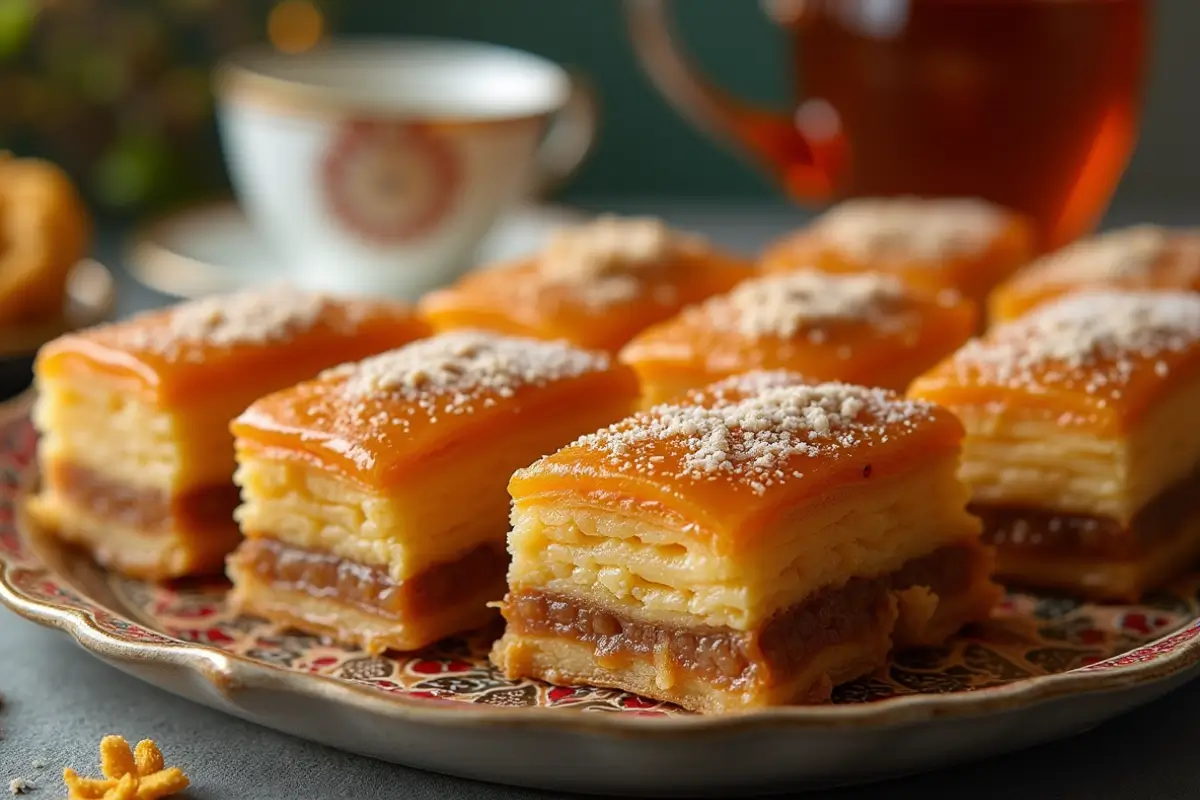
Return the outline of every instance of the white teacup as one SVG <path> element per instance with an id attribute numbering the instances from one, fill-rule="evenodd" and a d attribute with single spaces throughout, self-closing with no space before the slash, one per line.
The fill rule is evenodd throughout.
<path id="1" fill-rule="evenodd" d="M 469 266 L 472 252 L 503 210 L 572 172 L 589 152 L 596 128 L 595 106 L 589 90 L 563 68 L 540 57 L 500 46 L 449 40 L 405 39 L 389 41 L 345 41 L 295 56 L 254 49 L 228 59 L 217 72 L 218 120 L 235 190 L 251 222 L 286 261 L 288 272 L 280 277 L 309 288 L 351 293 L 384 293 L 413 298 L 456 277 Z"/>

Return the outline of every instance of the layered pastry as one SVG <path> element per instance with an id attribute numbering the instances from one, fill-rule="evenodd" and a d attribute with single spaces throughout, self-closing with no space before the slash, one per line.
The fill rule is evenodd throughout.
<path id="1" fill-rule="evenodd" d="M 744 282 L 731 292 L 710 299 L 642 332 L 621 351 L 621 358 L 638 372 L 647 404 L 661 402 L 724 377 L 756 369 L 789 369 L 816 380 L 836 380 L 903 390 L 912 378 L 925 371 L 966 341 L 976 326 L 974 305 L 948 289 L 934 294 L 908 287 L 893 276 L 875 273 L 831 274 L 809 271 L 766 276 Z"/>
<path id="2" fill-rule="evenodd" d="M 1034 261 L 998 287 L 989 298 L 989 318 L 998 322 L 1012 320 L 1048 301 L 1067 294 L 1088 289 L 1200 291 L 1200 230 L 1173 230 L 1153 225 L 1141 225 L 1108 232 L 1084 239 Z"/>
<path id="3" fill-rule="evenodd" d="M 835 206 L 806 227 L 772 244 L 763 254 L 763 268 L 772 272 L 812 268 L 832 272 L 879 271 L 892 274 L 912 285 L 929 290 L 951 289 L 982 305 L 989 291 L 1032 258 L 1035 246 L 1033 227 L 1025 217 L 982 200 L 962 198 L 936 199 L 897 197 L 852 199 Z"/>
<path id="4" fill-rule="evenodd" d="M 509 589 L 502 607 L 507 629 L 492 651 L 492 660 L 509 678 L 532 677 L 559 684 L 616 687 L 706 713 L 828 699 L 833 686 L 881 668 L 893 646 L 937 645 L 967 622 L 986 618 L 1001 592 L 989 579 L 991 553 L 979 543 L 979 521 L 965 511 L 969 493 L 956 476 L 962 427 L 951 414 L 930 404 L 904 400 L 885 390 L 836 383 L 808 384 L 789 372 L 757 372 L 736 376 L 588 435 L 514 475 L 509 487 L 513 500 Z"/>
<path id="5" fill-rule="evenodd" d="M 560 230 L 540 253 L 530 258 L 472 273 L 448 289 L 432 292 L 419 305 L 424 317 L 439 331 L 468 327 L 547 339 L 562 339 L 585 348 L 615 352 L 639 331 L 678 312 L 681 308 L 725 291 L 752 274 L 750 263 L 721 251 L 697 236 L 672 230 L 654 218 L 624 218 L 605 215 L 585 224 Z"/>
<path id="6" fill-rule="evenodd" d="M 1015 583 L 1066 590 L 1097 599 L 1132 600 L 1189 567 L 1200 551 L 1200 389 L 1200 295 L 1186 293 L 1089 291 L 1051 301 L 1015 321 L 998 326 L 913 383 L 911 396 L 943 405 L 961 418 L 967 431 L 961 475 L 973 492 L 972 510 L 983 519 L 986 539 L 997 547 L 1000 577 Z"/>
<path id="7" fill-rule="evenodd" d="M 414 649 L 486 622 L 491 612 L 487 604 L 503 596 L 508 559 L 505 550 L 509 503 L 506 487 L 511 473 L 577 436 L 628 414 L 637 394 L 635 376 L 604 353 L 579 350 L 567 344 L 459 330 L 325 372 L 316 379 L 258 400 L 233 423 L 243 504 L 236 514 L 246 538 L 229 560 L 227 572 L 235 585 L 229 599 L 235 607 L 274 621 L 360 645 L 370 651 Z"/>
<path id="8" fill-rule="evenodd" d="M 407 308 L 396 304 L 337 299 L 285 289 L 208 298 L 62 337 L 43 347 L 34 366 L 39 398 L 33 416 L 42 436 L 39 446 L 42 488 L 28 508 L 36 519 L 64 539 L 86 547 L 101 564 L 133 576 L 160 580 L 218 570 L 240 536 L 231 515 L 238 502 L 229 422 L 258 396 L 313 376 L 326 367 L 398 346 L 429 331 Z"/>

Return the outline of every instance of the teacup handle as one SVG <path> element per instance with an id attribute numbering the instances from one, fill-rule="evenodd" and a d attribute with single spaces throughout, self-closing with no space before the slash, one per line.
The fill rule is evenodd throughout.
<path id="1" fill-rule="evenodd" d="M 742 144 L 779 176 L 790 194 L 800 200 L 819 202 L 827 201 L 836 190 L 836 178 L 845 158 L 845 141 L 836 131 L 820 137 L 806 136 L 798 129 L 802 120 L 783 112 L 753 107 L 729 95 L 703 78 L 676 44 L 672 30 L 670 0 L 626 0 L 624 5 L 632 43 L 647 73 L 664 96 L 685 116 L 713 136 Z"/>
<path id="2" fill-rule="evenodd" d="M 591 151 L 595 141 L 599 119 L 598 105 L 595 92 L 588 81 L 579 74 L 570 73 L 570 93 L 565 103 L 552 117 L 538 152 L 534 191 L 536 197 L 544 197 L 562 184 L 575 173 Z"/>

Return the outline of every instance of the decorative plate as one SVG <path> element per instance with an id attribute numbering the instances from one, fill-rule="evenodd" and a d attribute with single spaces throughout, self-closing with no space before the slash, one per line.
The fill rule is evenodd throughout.
<path id="1" fill-rule="evenodd" d="M 832 703 L 707 718 L 614 690 L 557 688 L 533 681 L 509 682 L 492 671 L 485 656 L 493 631 L 482 631 L 415 654 L 380 658 L 307 635 L 277 630 L 260 619 L 231 615 L 224 605 L 224 586 L 217 582 L 156 586 L 107 574 L 84 556 L 42 535 L 22 516 L 21 497 L 36 478 L 32 465 L 36 437 L 24 413 L 12 413 L 0 423 L 0 601 L 29 619 L 67 631 L 88 651 L 132 675 L 182 696 L 273 728 L 353 752 L 464 777 L 564 791 L 716 795 L 801 789 L 882 778 L 1011 750 L 1075 733 L 1161 695 L 1200 671 L 1200 573 L 1137 606 L 1100 606 L 1058 597 L 1011 593 L 991 623 L 966 632 L 944 647 L 905 653 L 882 674 L 839 688 Z"/>

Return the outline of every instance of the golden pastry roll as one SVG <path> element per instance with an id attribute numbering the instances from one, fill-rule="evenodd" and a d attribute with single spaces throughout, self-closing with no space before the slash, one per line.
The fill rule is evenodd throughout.
<path id="1" fill-rule="evenodd" d="M 236 515 L 246 539 L 230 558 L 227 571 L 234 585 L 229 602 L 247 612 L 376 651 L 385 649 L 412 650 L 486 622 L 493 613 L 487 604 L 503 597 L 509 504 L 506 486 L 513 472 L 574 438 L 628 414 L 638 392 L 633 374 L 606 354 L 567 345 L 477 331 L 455 331 L 327 371 L 315 379 L 259 399 L 232 423 L 243 502 Z"/>
<path id="2" fill-rule="evenodd" d="M 989 299 L 989 318 L 995 322 L 1010 321 L 1049 301 L 1070 293 L 1089 289 L 1200 291 L 1200 230 L 1175 230 L 1155 225 L 1140 225 L 1115 230 L 1083 239 L 1032 262 L 996 288 Z"/>
<path id="3" fill-rule="evenodd" d="M 753 273 L 750 262 L 721 250 L 696 235 L 675 231 L 656 218 L 602 216 L 588 223 L 562 229 L 535 256 L 471 273 L 449 288 L 429 293 L 420 304 L 420 311 L 437 331 L 468 327 L 551 340 L 562 339 L 585 348 L 615 352 L 639 331 L 671 316 L 684 307 L 727 290 Z"/>
<path id="4" fill-rule="evenodd" d="M 622 350 L 620 357 L 638 372 L 646 404 L 661 402 L 725 377 L 758 369 L 787 369 L 816 380 L 833 380 L 903 390 L 911 379 L 934 365 L 968 339 L 976 327 L 975 305 L 949 289 L 933 293 L 910 287 L 893 276 L 878 273 L 840 274 L 804 271 L 771 275 L 746 281 L 727 294 L 719 295 L 641 333 Z"/>
<path id="5" fill-rule="evenodd" d="M 1001 578 L 1028 585 L 1067 590 L 1098 599 L 1134 600 L 1188 568 L 1200 549 L 1200 510 L 1194 501 L 1200 482 L 1200 428 L 1195 411 L 1200 405 L 1200 295 L 1170 292 L 1124 292 L 1092 290 L 1052 300 L 1012 322 L 999 325 L 914 382 L 909 396 L 945 406 L 961 418 L 966 430 L 962 476 L 973 492 L 972 508 L 985 522 L 985 538 L 997 547 Z"/>
<path id="6" fill-rule="evenodd" d="M 313 376 L 325 368 L 403 344 L 429 332 L 408 307 L 397 303 L 342 299 L 285 289 L 210 297 L 65 336 L 46 345 L 37 356 L 35 375 L 38 397 L 33 418 L 40 432 L 41 490 L 29 506 L 36 519 L 63 538 L 83 546 L 103 565 L 133 576 L 160 579 L 217 571 L 240 536 L 231 515 L 237 503 L 230 421 L 257 397 Z"/>
<path id="7" fill-rule="evenodd" d="M 965 511 L 969 493 L 957 476 L 962 427 L 951 414 L 929 403 L 908 401 L 887 390 L 836 383 L 810 383 L 791 372 L 759 371 L 730 378 L 637 414 L 576 441 L 514 475 L 509 487 L 513 502 L 505 634 L 494 647 L 491 660 L 510 678 L 532 677 L 559 684 L 615 687 L 705 713 L 828 699 L 833 686 L 879 669 L 894 646 L 938 644 L 966 623 L 986 618 L 1001 592 L 988 578 L 992 557 L 979 541 L 980 522 Z"/>
<path id="8" fill-rule="evenodd" d="M 1034 228 L 1025 216 L 982 200 L 970 198 L 925 199 L 907 196 L 886 198 L 861 198 L 844 201 L 817 218 L 813 223 L 768 245 L 762 255 L 763 268 L 769 272 L 815 269 L 836 273 L 883 272 L 895 276 L 916 287 L 932 291 L 951 289 L 983 307 L 989 291 L 1035 256 Z"/>

